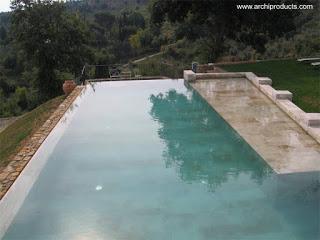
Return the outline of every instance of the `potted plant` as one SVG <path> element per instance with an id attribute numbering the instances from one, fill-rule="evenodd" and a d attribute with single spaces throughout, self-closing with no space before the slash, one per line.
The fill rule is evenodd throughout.
<path id="1" fill-rule="evenodd" d="M 68 95 L 73 91 L 76 86 L 76 84 L 74 80 L 65 80 L 63 86 L 63 90 L 66 95 Z"/>

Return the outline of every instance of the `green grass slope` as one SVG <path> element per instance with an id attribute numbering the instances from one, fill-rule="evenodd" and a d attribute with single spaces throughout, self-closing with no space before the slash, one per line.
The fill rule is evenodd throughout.
<path id="1" fill-rule="evenodd" d="M 52 99 L 45 103 L 39 106 L 33 110 L 25 114 L 20 118 L 13 123 L 0 133 L 0 167 L 4 167 L 8 164 L 10 157 L 20 149 L 25 141 L 44 123 L 60 104 L 64 100 L 65 96 L 59 96 L 59 97 Z"/>
<path id="2" fill-rule="evenodd" d="M 273 82 L 272 86 L 278 90 L 290 90 L 293 94 L 293 102 L 306 112 L 320 112 L 320 72 L 319 68 L 314 67 L 306 63 L 299 63 L 295 60 L 276 60 L 272 61 L 266 61 L 247 64 L 225 65 L 221 67 L 227 71 L 236 72 L 250 71 L 259 76 L 270 77 Z"/>

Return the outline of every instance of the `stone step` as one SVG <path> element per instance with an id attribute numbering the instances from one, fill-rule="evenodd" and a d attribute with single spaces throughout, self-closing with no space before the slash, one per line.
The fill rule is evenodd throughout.
<path id="1" fill-rule="evenodd" d="M 292 101 L 292 93 L 290 91 L 284 90 L 276 90 L 274 91 L 273 92 L 273 98 L 277 100 L 288 100 Z"/>
<path id="2" fill-rule="evenodd" d="M 320 127 L 320 113 L 305 113 L 305 121 L 306 125 L 310 126 L 311 127 Z"/>

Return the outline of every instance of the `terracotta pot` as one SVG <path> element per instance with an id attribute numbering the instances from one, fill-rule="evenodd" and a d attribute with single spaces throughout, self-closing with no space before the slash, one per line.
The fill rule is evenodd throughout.
<path id="1" fill-rule="evenodd" d="M 64 84 L 63 85 L 63 90 L 66 95 L 68 95 L 73 91 L 76 86 L 75 82 L 72 80 L 65 80 Z"/>

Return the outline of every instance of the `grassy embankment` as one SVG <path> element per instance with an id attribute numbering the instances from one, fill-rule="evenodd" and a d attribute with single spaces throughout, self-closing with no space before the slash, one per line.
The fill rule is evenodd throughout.
<path id="1" fill-rule="evenodd" d="M 272 86 L 278 90 L 288 90 L 293 93 L 293 102 L 306 112 L 320 112 L 320 72 L 319 68 L 314 67 L 306 63 L 299 63 L 295 60 L 276 60 L 272 61 L 268 61 L 246 64 L 226 65 L 221 67 L 227 71 L 236 72 L 243 72 L 247 71 L 252 72 L 259 76 L 269 77 L 273 80 Z"/>
<path id="2" fill-rule="evenodd" d="M 278 90 L 290 90 L 293 94 L 293 102 L 306 112 L 320 112 L 320 70 L 307 63 L 299 63 L 295 60 L 275 60 L 271 61 L 265 61 L 254 63 L 228 65 L 220 66 L 225 70 L 233 72 L 239 72 L 249 71 L 254 73 L 259 76 L 270 77 L 273 82 L 272 86 Z M 183 69 L 190 69 L 191 62 L 188 64 L 163 54 L 148 58 L 136 64 L 135 65 L 135 72 L 144 76 L 165 76 L 173 78 L 182 77 Z"/>
<path id="3" fill-rule="evenodd" d="M 36 132 L 55 110 L 60 104 L 64 100 L 65 96 L 59 96 L 44 103 L 33 110 L 25 114 L 13 123 L 0 133 L 0 167 L 3 167 L 7 165 L 10 159 L 10 156 L 13 156 L 23 145 L 26 140 L 35 132 Z"/>

